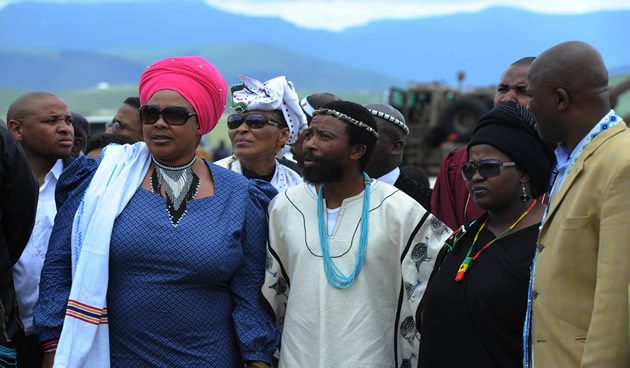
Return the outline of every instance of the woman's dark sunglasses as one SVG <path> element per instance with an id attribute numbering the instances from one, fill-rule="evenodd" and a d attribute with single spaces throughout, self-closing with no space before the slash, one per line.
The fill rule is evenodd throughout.
<path id="1" fill-rule="evenodd" d="M 260 114 L 251 114 L 247 115 L 233 114 L 228 116 L 227 123 L 229 129 L 237 129 L 244 121 L 250 129 L 257 129 L 264 128 L 265 124 L 269 124 L 273 126 L 280 126 L 282 123 L 269 118 L 264 115 Z"/>
<path id="2" fill-rule="evenodd" d="M 469 181 L 473 179 L 474 174 L 478 171 L 480 175 L 485 178 L 494 177 L 500 175 L 501 167 L 513 167 L 518 165 L 514 162 L 503 162 L 496 160 L 486 160 L 476 163 L 467 163 L 461 166 L 461 172 L 464 180 Z"/>
<path id="3" fill-rule="evenodd" d="M 184 125 L 191 116 L 197 115 L 197 113 L 188 111 L 185 107 L 179 106 L 169 106 L 160 111 L 158 107 L 154 105 L 144 105 L 140 107 L 139 113 L 141 122 L 148 125 L 156 123 L 161 115 L 166 123 L 170 125 Z"/>

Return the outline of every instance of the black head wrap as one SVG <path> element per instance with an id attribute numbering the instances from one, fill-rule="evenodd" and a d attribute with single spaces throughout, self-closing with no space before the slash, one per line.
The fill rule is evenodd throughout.
<path id="1" fill-rule="evenodd" d="M 84 141 L 84 146 L 87 141 L 88 136 L 89 132 L 89 124 L 86 118 L 79 114 L 71 111 L 72 119 L 72 123 L 74 131 L 75 136 L 83 137 Z"/>
<path id="2" fill-rule="evenodd" d="M 531 178 L 533 194 L 537 197 L 546 192 L 551 170 L 555 157 L 551 146 L 541 140 L 538 134 L 531 125 L 533 115 L 524 107 L 511 101 L 495 108 L 481 117 L 473 131 L 473 135 L 467 147 L 468 152 L 472 146 L 479 144 L 487 144 L 494 147 L 514 160 Z"/>

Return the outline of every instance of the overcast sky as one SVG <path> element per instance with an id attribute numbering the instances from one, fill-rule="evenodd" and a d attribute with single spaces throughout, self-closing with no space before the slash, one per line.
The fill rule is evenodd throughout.
<path id="1" fill-rule="evenodd" d="M 630 9 L 630 0 L 624 0 L 391 0 L 387 1 L 379 0 L 309 0 L 305 1 L 273 0 L 203 0 L 211 5 L 231 12 L 250 15 L 277 16 L 300 27 L 320 29 L 339 30 L 353 26 L 362 25 L 374 20 L 383 19 L 403 19 L 452 14 L 459 12 L 474 12 L 496 5 L 511 6 L 539 12 L 564 14 L 583 13 L 601 10 Z M 73 2 L 86 3 L 99 2 L 150 1 L 148 0 L 36 0 L 42 2 L 61 2 L 68 3 Z M 34 0 L 0 0 L 0 9 L 10 3 Z"/>

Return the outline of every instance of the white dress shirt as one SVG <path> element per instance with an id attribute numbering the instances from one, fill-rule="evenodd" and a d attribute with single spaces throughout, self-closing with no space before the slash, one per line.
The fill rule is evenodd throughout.
<path id="1" fill-rule="evenodd" d="M 44 183 L 39 189 L 38 201 L 35 224 L 29 240 L 19 260 L 13 267 L 14 284 L 18 303 L 20 317 L 24 325 L 26 336 L 35 333 L 33 323 L 33 307 L 39 297 L 39 284 L 41 271 L 43 267 L 49 240 L 51 234 L 56 213 L 55 192 L 57 181 L 63 170 L 63 163 L 60 158 L 47 174 Z"/>
<path id="2" fill-rule="evenodd" d="M 386 174 L 376 179 L 382 182 L 386 183 L 393 186 L 398 179 L 400 175 L 400 171 L 399 167 L 397 167 L 393 169 L 393 170 Z"/>

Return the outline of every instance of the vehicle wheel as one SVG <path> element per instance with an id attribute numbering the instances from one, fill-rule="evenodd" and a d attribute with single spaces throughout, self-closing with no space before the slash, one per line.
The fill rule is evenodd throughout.
<path id="1" fill-rule="evenodd" d="M 443 125 L 448 135 L 454 133 L 458 142 L 468 142 L 472 136 L 472 132 L 477 122 L 481 116 L 490 110 L 482 102 L 471 98 L 464 98 L 452 102 L 445 111 Z"/>

